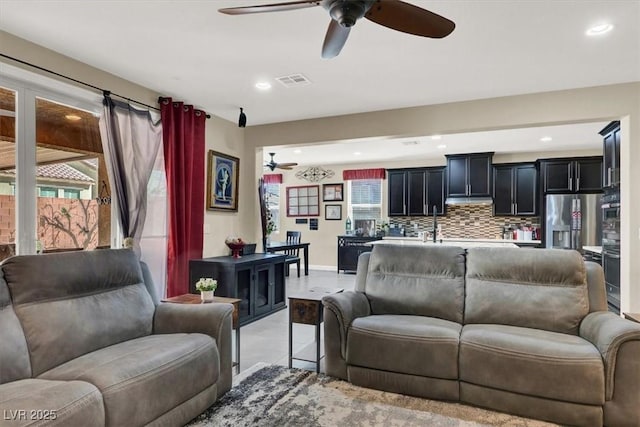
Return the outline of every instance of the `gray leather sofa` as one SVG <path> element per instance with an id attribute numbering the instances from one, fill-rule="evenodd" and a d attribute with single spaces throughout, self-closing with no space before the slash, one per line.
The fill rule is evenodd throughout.
<path id="1" fill-rule="evenodd" d="M 356 279 L 356 291 L 324 297 L 326 373 L 361 386 L 429 398 L 464 402 L 501 411 L 570 425 L 593 426 L 640 426 L 640 325 L 623 319 L 607 310 L 603 273 L 599 265 L 583 261 L 578 252 L 550 249 L 475 248 L 467 250 L 446 246 L 408 247 L 376 245 L 372 252 L 360 255 Z"/>
<path id="2" fill-rule="evenodd" d="M 188 305 L 159 303 L 133 251 L 122 249 L 12 257 L 0 264 L 0 413 L 4 414 L 1 426 L 59 425 L 64 426 L 100 426 L 183 425 L 203 411 L 231 387 L 231 330 L 232 306 L 228 304 Z"/>

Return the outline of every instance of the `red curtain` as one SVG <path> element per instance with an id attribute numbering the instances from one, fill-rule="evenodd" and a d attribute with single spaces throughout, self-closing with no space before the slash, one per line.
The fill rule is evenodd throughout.
<path id="1" fill-rule="evenodd" d="M 351 180 L 374 179 L 385 179 L 386 174 L 386 170 L 383 168 L 378 168 L 376 169 L 368 169 L 346 170 L 343 171 L 343 180 Z"/>
<path id="2" fill-rule="evenodd" d="M 263 175 L 264 183 L 267 184 L 281 184 L 283 181 L 283 175 L 281 174 L 265 174 Z"/>
<path id="3" fill-rule="evenodd" d="M 189 260 L 202 258 L 205 186 L 205 139 L 206 113 L 179 102 L 173 102 L 171 98 L 162 98 L 160 102 L 163 131 L 163 144 L 167 186 L 168 214 L 167 297 L 189 293 Z"/>

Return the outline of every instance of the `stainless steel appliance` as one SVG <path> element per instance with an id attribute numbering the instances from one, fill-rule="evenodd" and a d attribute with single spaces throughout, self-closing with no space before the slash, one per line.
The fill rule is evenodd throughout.
<path id="1" fill-rule="evenodd" d="M 602 242 L 602 219 L 601 194 L 563 194 L 561 195 L 546 195 L 546 202 L 545 240 L 547 248 L 575 249 L 582 252 L 582 246 L 600 246 Z"/>
<path id="2" fill-rule="evenodd" d="M 620 231 L 620 192 L 615 188 L 607 189 L 602 199 L 603 224 L 602 229 L 602 263 L 604 271 L 607 294 L 607 298 L 610 311 L 619 313 L 620 307 L 620 240 L 621 236 Z"/>

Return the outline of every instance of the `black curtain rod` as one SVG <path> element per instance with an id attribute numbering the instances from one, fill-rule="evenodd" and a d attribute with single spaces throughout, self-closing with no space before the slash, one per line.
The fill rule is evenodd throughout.
<path id="1" fill-rule="evenodd" d="M 45 68 L 19 59 L 2 53 L 0 53 L 0 56 L 19 63 L 45 72 L 65 79 L 73 82 L 90 88 L 100 92 L 104 95 L 104 94 L 108 94 L 146 107 L 157 111 L 161 111 L 158 107 L 152 106 L 147 104 L 125 96 L 114 93 L 96 86 L 76 79 L 56 72 Z M 212 117 L 208 114 L 206 114 L 207 119 L 208 118 Z"/>

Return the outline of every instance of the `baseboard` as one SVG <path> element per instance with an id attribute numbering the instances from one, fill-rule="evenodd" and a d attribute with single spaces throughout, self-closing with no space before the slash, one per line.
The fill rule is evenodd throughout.
<path id="1" fill-rule="evenodd" d="M 309 270 L 333 271 L 337 272 L 337 266 L 323 265 L 309 265 Z M 304 270 L 304 266 L 302 264 L 301 267 L 301 271 Z M 294 267 L 296 266 L 292 264 L 291 266 L 293 271 Z"/>

